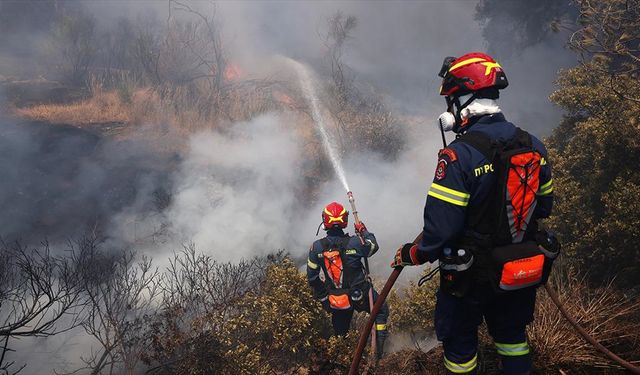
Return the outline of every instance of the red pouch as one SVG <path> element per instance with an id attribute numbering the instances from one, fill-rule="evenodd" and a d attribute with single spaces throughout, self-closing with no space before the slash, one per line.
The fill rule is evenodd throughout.
<path id="1" fill-rule="evenodd" d="M 330 305 L 333 309 L 341 310 L 345 310 L 350 308 L 351 307 L 349 299 L 349 296 L 346 294 L 343 294 L 339 295 L 328 295 L 329 299 Z"/>
<path id="2" fill-rule="evenodd" d="M 501 278 L 499 284 L 500 289 L 505 290 L 515 290 L 539 284 L 542 280 L 545 257 L 542 253 L 534 256 L 510 261 L 503 265 Z"/>
<path id="3" fill-rule="evenodd" d="M 545 262 L 545 256 L 539 249 L 536 243 L 528 241 L 520 244 L 513 244 L 492 249 L 491 253 L 495 268 L 495 281 L 494 286 L 501 291 L 507 291 L 516 290 L 538 285 L 542 282 Z"/>

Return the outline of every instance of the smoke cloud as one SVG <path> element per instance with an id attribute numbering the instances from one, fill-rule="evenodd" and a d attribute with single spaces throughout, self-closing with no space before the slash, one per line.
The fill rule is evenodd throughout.
<path id="1" fill-rule="evenodd" d="M 169 173 L 170 160 L 167 155 L 160 154 L 144 141 L 118 141 L 103 138 L 89 131 L 62 125 L 53 125 L 36 122 L 18 122 L 14 119 L 0 119 L 0 167 L 4 173 L 0 183 L 0 203 L 2 207 L 0 218 L 0 234 L 5 241 L 23 240 L 29 243 L 37 243 L 46 238 L 53 242 L 63 242 L 89 229 L 104 229 L 99 226 L 121 210 L 134 203 L 136 196 L 145 196 L 144 206 L 151 204 L 153 191 L 166 188 L 164 182 Z"/>
<path id="2" fill-rule="evenodd" d="M 113 236 L 144 247 L 146 243 L 151 243 L 150 251 L 166 255 L 192 241 L 201 250 L 213 255 L 220 261 L 233 261 L 282 248 L 289 248 L 293 234 L 292 226 L 303 213 L 296 209 L 299 204 L 296 192 L 301 180 L 300 162 L 302 158 L 299 141 L 283 116 L 268 114 L 246 123 L 235 124 L 227 134 L 210 131 L 198 133 L 191 137 L 188 152 L 171 178 L 171 184 L 174 188 L 172 202 L 162 213 L 155 215 L 141 215 L 139 209 L 126 210 L 114 217 L 112 230 Z"/>

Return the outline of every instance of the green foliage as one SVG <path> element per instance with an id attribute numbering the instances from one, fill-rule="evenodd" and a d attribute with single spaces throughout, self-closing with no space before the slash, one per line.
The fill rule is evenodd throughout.
<path id="1" fill-rule="evenodd" d="M 618 81 L 612 89 L 612 79 L 601 72 L 608 70 L 611 59 L 599 57 L 586 64 L 561 72 L 558 82 L 559 88 L 550 98 L 568 111 L 567 117 L 553 133 L 548 142 L 551 159 L 554 163 L 554 180 L 556 204 L 550 224 L 561 236 L 567 253 L 590 271 L 594 280 L 613 277 L 619 273 L 618 283 L 623 286 L 637 285 L 640 280 L 640 265 L 637 261 L 640 218 L 638 214 L 640 207 L 635 195 L 640 183 L 640 174 L 635 161 L 640 160 L 640 143 L 635 135 L 639 130 L 640 105 L 619 95 L 616 91 L 633 93 L 640 91 L 640 82 L 633 80 Z"/>
<path id="2" fill-rule="evenodd" d="M 264 283 L 258 290 L 245 296 L 236 307 L 240 313 L 229 321 L 225 326 L 225 345 L 229 348 L 225 355 L 231 362 L 235 362 L 243 373 L 271 373 L 278 370 L 286 370 L 296 365 L 301 367 L 307 364 L 307 360 L 315 350 L 317 346 L 316 340 L 322 337 L 323 333 L 329 332 L 328 317 L 314 300 L 310 289 L 306 284 L 306 279 L 289 259 L 285 259 L 281 264 L 275 265 L 268 269 Z"/>
<path id="3" fill-rule="evenodd" d="M 640 158 L 640 143 L 637 136 L 640 125 L 640 80 L 638 74 L 640 70 L 640 55 L 629 45 L 640 40 L 639 22 L 640 1 L 609 0 L 596 2 L 579 0 L 578 28 L 570 41 L 570 46 L 583 54 L 583 64 L 561 72 L 557 81 L 559 89 L 551 95 L 551 100 L 567 111 L 566 117 L 548 140 L 549 152 L 554 163 L 555 214 L 550 221 L 551 226 L 560 234 L 568 254 L 591 274 L 591 279 L 595 281 L 617 277 L 617 285 L 625 287 L 636 287 L 640 281 L 640 268 L 638 247 L 640 218 L 640 204 L 636 198 L 639 191 L 640 179 L 637 163 Z"/>
<path id="4" fill-rule="evenodd" d="M 393 291 L 388 298 L 389 307 L 391 312 L 389 322 L 389 327 L 391 332 L 402 332 L 409 333 L 415 342 L 419 334 L 423 333 L 427 330 L 433 329 L 433 318 L 436 299 L 435 295 L 439 284 L 437 276 L 422 286 L 418 286 L 415 281 L 411 281 L 407 288 L 399 292 Z"/>
<path id="5" fill-rule="evenodd" d="M 149 318 L 147 328 L 149 348 L 142 358 L 144 362 L 154 368 L 154 373 L 219 374 L 249 374 L 294 373 L 298 371 L 315 371 L 343 373 L 349 366 L 353 349 L 358 339 L 358 331 L 354 331 L 345 337 L 332 337 L 331 318 L 313 298 L 305 277 L 288 257 L 281 253 L 271 256 L 254 258 L 237 265 L 212 263 L 207 257 L 187 248 L 182 254 L 177 254 L 166 280 L 165 306 L 163 312 Z M 202 290 L 215 290 L 215 295 L 202 295 Z M 214 281 L 217 289 L 212 289 L 208 281 Z"/>
<path id="6" fill-rule="evenodd" d="M 574 32 L 569 42 L 570 47 L 586 56 L 607 56 L 609 63 L 606 70 L 601 71 L 604 75 L 610 77 L 612 81 L 631 79 L 638 80 L 640 71 L 640 51 L 637 47 L 640 40 L 640 0 L 575 0 L 580 10 L 577 23 L 580 27 Z M 638 103 L 638 94 L 632 95 Z"/>

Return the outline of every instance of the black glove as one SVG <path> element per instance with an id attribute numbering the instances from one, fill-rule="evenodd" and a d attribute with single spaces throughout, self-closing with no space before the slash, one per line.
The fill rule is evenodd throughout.
<path id="1" fill-rule="evenodd" d="M 417 250 L 417 245 L 412 243 L 407 243 L 397 250 L 392 263 L 391 264 L 392 268 L 408 266 L 417 265 L 417 260 L 412 259 L 411 253 L 415 254 Z"/>

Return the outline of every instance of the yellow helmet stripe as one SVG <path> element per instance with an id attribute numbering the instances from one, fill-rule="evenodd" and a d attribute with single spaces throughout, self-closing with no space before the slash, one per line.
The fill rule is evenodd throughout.
<path id="1" fill-rule="evenodd" d="M 345 208 L 342 209 L 341 213 L 337 216 L 333 216 L 331 212 L 326 208 L 324 209 L 324 213 L 328 218 L 328 223 L 337 222 L 344 223 L 344 219 L 343 217 L 346 213 L 347 212 Z"/>
<path id="2" fill-rule="evenodd" d="M 501 66 L 496 62 L 483 62 L 482 65 L 486 67 L 485 72 L 485 76 L 488 76 L 491 72 L 491 70 L 497 68 L 501 68 Z"/>
<path id="3" fill-rule="evenodd" d="M 452 72 L 454 70 L 467 65 L 478 62 L 486 62 L 486 59 L 482 58 L 476 57 L 475 58 L 471 58 L 466 60 L 464 60 L 452 66 L 449 70 L 449 72 Z"/>

